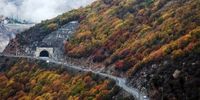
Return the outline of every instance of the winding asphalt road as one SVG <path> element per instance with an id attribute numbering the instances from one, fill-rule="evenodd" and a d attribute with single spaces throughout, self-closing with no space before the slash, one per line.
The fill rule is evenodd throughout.
<path id="1" fill-rule="evenodd" d="M 0 55 L 1 56 L 11 57 L 20 58 L 27 58 L 31 59 L 44 60 L 48 62 L 46 63 L 53 63 L 57 64 L 64 65 L 73 69 L 85 72 L 91 72 L 98 75 L 105 77 L 107 77 L 111 79 L 116 81 L 117 85 L 122 88 L 126 91 L 131 94 L 138 100 L 149 100 L 144 93 L 141 93 L 138 89 L 134 88 L 131 87 L 126 84 L 127 82 L 125 78 L 122 78 L 111 75 L 104 73 L 103 73 L 99 71 L 94 71 L 90 69 L 85 69 L 81 67 L 83 66 L 76 66 L 63 62 L 56 61 L 48 58 L 37 58 L 29 56 L 23 56 L 7 55 Z"/>

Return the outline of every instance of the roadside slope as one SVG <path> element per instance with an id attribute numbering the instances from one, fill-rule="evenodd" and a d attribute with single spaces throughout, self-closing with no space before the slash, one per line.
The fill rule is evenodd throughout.
<path id="1" fill-rule="evenodd" d="M 78 99 L 92 99 L 107 100 L 112 99 L 116 100 L 121 99 L 125 99 L 132 100 L 133 98 L 116 85 L 114 81 L 105 78 L 94 74 L 89 72 L 85 73 L 77 72 L 74 70 L 69 68 L 65 69 L 66 68 L 61 68 L 62 66 L 55 64 L 49 64 L 44 61 L 29 58 L 9 57 L 5 57 L 5 56 L 0 58 L 0 80 L 2 80 L 0 83 L 0 98 L 3 99 L 65 99 L 71 100 Z"/>

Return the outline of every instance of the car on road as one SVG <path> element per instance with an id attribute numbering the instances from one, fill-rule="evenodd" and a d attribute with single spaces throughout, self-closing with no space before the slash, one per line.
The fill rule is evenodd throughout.
<path id="1" fill-rule="evenodd" d="M 143 100 L 149 100 L 147 96 L 143 96 Z"/>

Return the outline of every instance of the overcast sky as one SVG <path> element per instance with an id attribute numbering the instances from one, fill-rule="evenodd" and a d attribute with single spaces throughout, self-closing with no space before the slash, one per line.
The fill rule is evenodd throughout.
<path id="1" fill-rule="evenodd" d="M 58 15 L 63 13 L 72 9 L 74 9 L 78 8 L 82 6 L 85 6 L 92 3 L 95 0 L 0 0 L 0 6 L 1 12 L 0 10 L 0 15 L 3 15 L 9 17 L 14 17 L 19 16 L 20 19 L 26 20 L 34 22 L 39 22 L 42 20 L 49 19 L 57 16 Z"/>

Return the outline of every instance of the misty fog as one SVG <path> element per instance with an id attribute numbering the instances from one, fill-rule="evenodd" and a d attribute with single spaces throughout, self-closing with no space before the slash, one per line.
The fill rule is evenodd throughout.
<path id="1" fill-rule="evenodd" d="M 42 20 L 49 19 L 57 16 L 58 15 L 70 10 L 80 8 L 78 7 L 83 7 L 87 5 L 92 3 L 95 0 L 0 0 L 0 10 L 1 8 L 0 15 L 2 15 L 8 17 L 12 17 L 33 22 L 39 22 Z"/>

